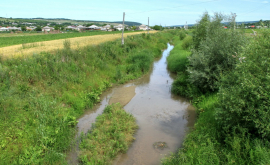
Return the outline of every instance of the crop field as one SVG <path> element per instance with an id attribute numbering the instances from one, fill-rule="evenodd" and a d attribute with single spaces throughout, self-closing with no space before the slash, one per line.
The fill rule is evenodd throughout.
<path id="1" fill-rule="evenodd" d="M 69 33 L 49 34 L 39 33 L 32 33 L 34 34 L 25 33 L 15 34 L 17 33 L 12 34 L 8 33 L 0 33 L 0 47 L 4 47 L 14 45 L 30 43 L 37 42 L 45 41 L 49 41 L 53 40 L 70 38 L 88 36 L 99 35 L 114 34 L 118 34 L 122 32 L 120 31 L 107 32 L 97 31 L 92 31 L 88 32 L 85 32 L 81 33 L 77 32 Z M 133 33 L 131 32 L 124 32 L 127 33 Z M 39 35 L 38 37 L 35 35 Z"/>
<path id="2" fill-rule="evenodd" d="M 72 50 L 73 49 L 74 49 L 82 47 L 89 45 L 95 45 L 108 41 L 112 41 L 121 38 L 121 34 L 119 33 L 117 34 L 97 35 L 91 36 L 79 37 L 49 41 L 38 42 L 9 46 L 0 48 L 0 57 L 5 58 L 3 59 L 8 58 L 22 56 L 27 56 L 40 53 L 41 52 L 53 52 L 63 48 L 64 46 L 63 42 L 68 41 Z M 124 36 L 125 37 L 132 35 L 140 34 L 146 32 L 134 32 L 132 33 L 125 33 Z M 149 33 L 156 33 L 156 31 L 152 31 Z M 30 37 L 34 37 L 39 38 L 40 36 L 39 37 L 33 36 Z"/>

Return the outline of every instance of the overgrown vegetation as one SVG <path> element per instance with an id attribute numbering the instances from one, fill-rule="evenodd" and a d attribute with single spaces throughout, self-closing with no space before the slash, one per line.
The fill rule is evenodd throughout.
<path id="1" fill-rule="evenodd" d="M 136 121 L 134 117 L 126 112 L 119 103 L 117 103 L 106 107 L 103 114 L 97 117 L 96 122 L 93 126 L 92 130 L 85 136 L 87 137 L 82 137 L 82 141 L 80 145 L 81 152 L 80 153 L 80 161 L 84 164 L 110 164 L 111 160 L 115 158 L 119 153 L 125 153 L 128 149 L 128 147 L 134 139 L 133 135 L 138 127 L 136 124 Z"/>
<path id="2" fill-rule="evenodd" d="M 245 38 L 245 34 L 237 32 L 231 25 L 227 30 L 220 28 L 219 22 L 225 17 L 217 13 L 211 20 L 209 15 L 205 13 L 194 31 L 192 49 L 186 62 L 179 63 L 181 69 L 176 70 L 178 77 L 173 84 L 172 91 L 177 94 L 186 96 L 192 98 L 193 104 L 197 107 L 198 119 L 193 131 L 187 136 L 182 147 L 178 152 L 163 160 L 163 164 L 269 164 L 270 160 L 269 125 L 270 121 L 269 108 L 269 55 L 270 51 L 269 46 L 270 31 L 266 29 L 261 31 L 259 35 L 255 37 Z M 174 52 L 178 48 L 179 55 L 184 59 L 185 56 L 181 47 L 176 45 Z M 168 64 L 173 63 L 168 57 Z M 211 28 L 211 33 L 207 31 Z M 187 68 L 185 71 L 181 68 Z"/>
<path id="3" fill-rule="evenodd" d="M 82 48 L 74 49 L 70 49 L 70 44 L 66 41 L 64 50 L 59 50 L 53 54 L 49 53 L 36 54 L 30 57 L 24 58 L 23 57 L 5 60 L 1 59 L 0 68 L 0 160 L 1 164 L 66 164 L 64 151 L 68 151 L 75 134 L 76 118 L 80 116 L 85 110 L 90 108 L 99 101 L 99 95 L 113 83 L 122 83 L 137 78 L 147 72 L 154 57 L 161 55 L 161 49 L 164 49 L 169 39 L 172 35 L 168 33 L 155 33 L 157 34 L 129 36 L 125 40 L 126 45 L 122 46 L 120 40 L 105 43 L 95 46 L 89 46 Z M 147 58 L 151 57 L 149 61 L 145 63 Z"/>

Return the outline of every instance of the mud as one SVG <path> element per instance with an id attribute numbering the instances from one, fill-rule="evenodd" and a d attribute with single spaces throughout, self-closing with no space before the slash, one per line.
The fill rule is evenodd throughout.
<path id="1" fill-rule="evenodd" d="M 135 96 L 135 86 L 131 86 L 127 87 L 117 88 L 114 92 L 111 98 L 110 99 L 109 103 L 110 105 L 114 103 L 118 103 L 118 102 L 123 106 L 124 106 L 129 103 L 131 99 Z"/>

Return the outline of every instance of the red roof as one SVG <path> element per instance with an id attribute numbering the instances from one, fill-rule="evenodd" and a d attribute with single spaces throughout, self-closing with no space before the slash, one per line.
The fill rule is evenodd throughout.
<path id="1" fill-rule="evenodd" d="M 251 27 L 255 27 L 253 24 Z"/>

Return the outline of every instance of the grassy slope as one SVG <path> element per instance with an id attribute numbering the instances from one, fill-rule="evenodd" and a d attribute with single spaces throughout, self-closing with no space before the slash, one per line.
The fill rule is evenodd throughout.
<path id="1" fill-rule="evenodd" d="M 123 153 L 127 151 L 129 146 L 134 139 L 133 135 L 138 127 L 136 123 L 136 119 L 132 115 L 127 113 L 122 107 L 119 103 L 106 107 L 103 114 L 97 117 L 96 121 L 91 132 L 86 135 L 83 139 L 80 145 L 81 152 L 80 153 L 80 159 L 83 164 L 108 164 L 116 157 L 118 153 Z"/>
<path id="2" fill-rule="evenodd" d="M 69 149 L 75 130 L 76 120 L 85 110 L 90 108 L 99 101 L 99 95 L 113 83 L 122 83 L 138 77 L 147 72 L 154 58 L 161 55 L 161 49 L 164 49 L 171 35 L 164 33 L 156 33 L 158 34 L 145 35 L 145 34 L 128 37 L 125 41 L 125 46 L 121 47 L 120 40 L 109 42 L 96 46 L 89 46 L 74 50 L 70 49 L 67 43 L 64 50 L 60 50 L 55 54 L 45 53 L 24 59 L 22 58 L 2 60 L 0 66 L 0 164 L 65 164 L 65 156 L 64 151 Z"/>
<path id="3" fill-rule="evenodd" d="M 238 132 L 240 130 L 236 130 L 233 132 L 229 132 L 225 137 L 223 131 L 221 134 L 221 130 L 215 118 L 216 108 L 218 102 L 218 98 L 216 93 L 208 94 L 204 95 L 197 93 L 196 95 L 190 96 L 188 92 L 183 94 L 187 96 L 193 97 L 192 103 L 197 107 L 198 119 L 196 123 L 192 132 L 187 135 L 183 144 L 183 148 L 180 148 L 178 152 L 166 158 L 161 162 L 165 165 L 190 164 L 238 164 L 269 164 L 270 152 L 269 148 L 270 144 L 267 140 L 259 139 L 254 139 L 244 133 L 242 134 Z M 176 45 L 174 51 L 179 53 L 177 58 L 181 59 L 186 56 L 181 46 L 181 42 L 175 40 Z M 188 78 L 182 75 L 185 74 L 182 70 L 177 70 L 179 73 L 178 77 L 182 78 L 181 80 L 177 79 L 176 82 L 179 81 L 180 82 L 174 84 L 174 86 L 186 84 L 182 80 Z M 175 90 L 178 92 L 177 94 L 181 95 L 183 90 L 181 87 L 172 87 L 180 90 Z M 170 61 L 170 55 L 168 58 L 168 66 L 175 61 L 173 58 Z M 185 88 L 186 91 L 190 88 Z"/>

